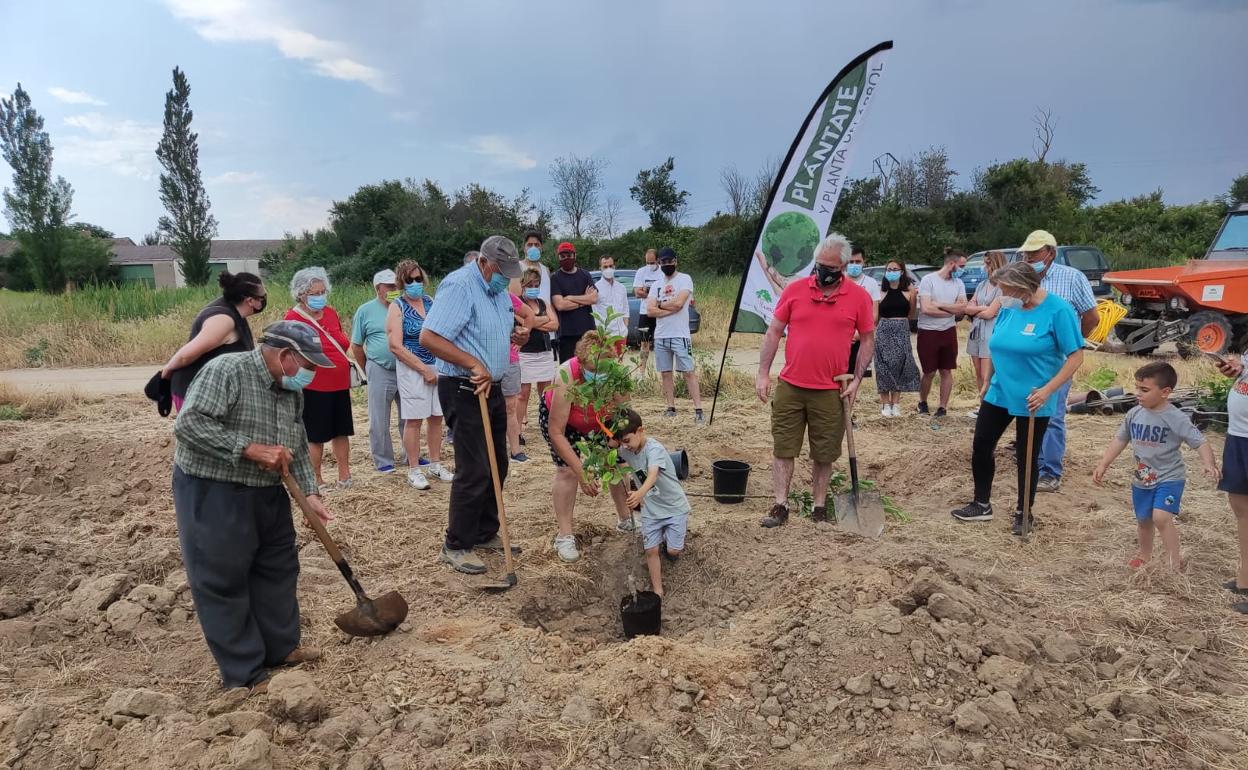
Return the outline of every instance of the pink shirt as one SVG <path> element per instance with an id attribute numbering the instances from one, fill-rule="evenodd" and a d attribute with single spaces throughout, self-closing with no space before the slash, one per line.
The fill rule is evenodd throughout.
<path id="1" fill-rule="evenodd" d="M 780 374 L 780 379 L 797 387 L 822 390 L 837 390 L 840 386 L 833 378 L 848 372 L 850 350 L 855 330 L 861 335 L 874 331 L 874 303 L 867 290 L 844 278 L 837 289 L 826 297 L 812 275 L 807 279 L 791 283 L 783 290 L 773 317 L 787 324 L 785 363 Z"/>

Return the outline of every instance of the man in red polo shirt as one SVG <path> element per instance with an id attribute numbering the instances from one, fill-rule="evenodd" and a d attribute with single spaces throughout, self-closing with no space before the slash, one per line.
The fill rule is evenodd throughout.
<path id="1" fill-rule="evenodd" d="M 781 338 L 787 332 L 786 355 L 772 401 L 773 464 L 772 469 L 775 503 L 760 525 L 769 528 L 785 524 L 789 515 L 787 503 L 796 457 L 800 454 L 805 434 L 809 432 L 811 457 L 813 464 L 813 521 L 827 521 L 826 498 L 833 463 L 840 457 L 845 417 L 842 398 L 852 401 L 874 352 L 874 325 L 873 300 L 867 291 L 841 274 L 852 247 L 846 237 L 832 232 L 816 247 L 814 275 L 791 283 L 782 292 L 762 346 L 755 391 L 764 403 L 771 392 L 770 370 Z M 848 372 L 850 349 L 856 331 L 861 342 L 854 377 L 841 392 L 835 377 Z"/>

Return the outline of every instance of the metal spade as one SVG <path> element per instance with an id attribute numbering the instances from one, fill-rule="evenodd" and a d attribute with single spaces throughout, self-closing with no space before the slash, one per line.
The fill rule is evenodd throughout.
<path id="1" fill-rule="evenodd" d="M 860 490 L 858 468 L 853 429 L 852 410 L 848 400 L 844 400 L 844 418 L 849 459 L 851 483 L 851 491 L 847 493 L 837 493 L 834 497 L 834 507 L 837 527 L 863 537 L 875 539 L 880 537 L 885 527 L 885 510 L 878 491 L 868 490 Z M 845 374 L 834 378 L 841 383 L 842 388 L 853 379 L 853 375 Z"/>

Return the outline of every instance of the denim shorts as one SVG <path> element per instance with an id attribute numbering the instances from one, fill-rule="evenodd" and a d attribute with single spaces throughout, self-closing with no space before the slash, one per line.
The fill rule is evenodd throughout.
<path id="1" fill-rule="evenodd" d="M 656 368 L 657 372 L 669 372 L 674 370 L 682 373 L 693 371 L 694 367 L 694 362 L 691 350 L 691 338 L 662 338 L 655 340 L 654 345 Z"/>
<path id="2" fill-rule="evenodd" d="M 1161 510 L 1174 515 L 1178 515 L 1185 485 L 1185 481 L 1169 481 L 1162 482 L 1151 488 L 1132 487 L 1132 500 L 1136 518 L 1139 523 L 1152 521 L 1154 510 Z"/>
<path id="3" fill-rule="evenodd" d="M 649 549 L 658 547 L 660 543 L 665 542 L 669 551 L 681 551 L 684 547 L 687 529 L 688 513 L 680 515 L 661 518 L 651 518 L 643 516 L 640 520 L 644 548 Z"/>

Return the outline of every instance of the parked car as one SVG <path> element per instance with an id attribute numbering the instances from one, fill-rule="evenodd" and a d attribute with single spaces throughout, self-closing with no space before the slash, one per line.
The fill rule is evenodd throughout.
<path id="1" fill-rule="evenodd" d="M 629 317 L 628 322 L 627 345 L 635 347 L 640 344 L 639 325 L 640 309 L 642 300 L 633 295 L 633 283 L 636 271 L 632 269 L 621 269 L 617 268 L 615 272 L 615 280 L 624 285 L 629 295 Z M 697 333 L 700 327 L 700 314 L 696 306 L 696 301 L 691 297 L 689 304 L 689 323 L 691 333 Z M 601 271 L 594 270 L 590 273 L 595 283 L 601 278 Z"/>
<path id="2" fill-rule="evenodd" d="M 985 267 L 984 266 L 984 257 L 973 257 L 968 259 L 964 273 L 961 279 L 965 287 L 968 298 L 973 297 L 979 285 L 988 279 Z"/>
<path id="3" fill-rule="evenodd" d="M 911 264 L 907 264 L 906 267 L 908 276 L 913 284 L 917 285 L 924 275 L 934 271 L 937 269 L 929 265 Z M 883 275 L 886 267 L 882 265 L 865 267 L 863 272 L 874 279 L 878 282 L 883 283 Z"/>
<path id="4" fill-rule="evenodd" d="M 1054 262 L 1080 270 L 1088 278 L 1095 296 L 1108 298 L 1112 296 L 1112 290 L 1109 284 L 1104 281 L 1104 276 L 1109 267 L 1104 255 L 1097 247 L 1085 245 L 1072 245 L 1068 246 L 1058 246 Z M 1017 247 L 1000 249 L 1009 263 L 1019 258 Z M 974 253 L 970 259 L 978 258 L 981 262 L 987 251 Z"/>

